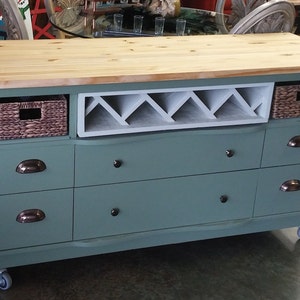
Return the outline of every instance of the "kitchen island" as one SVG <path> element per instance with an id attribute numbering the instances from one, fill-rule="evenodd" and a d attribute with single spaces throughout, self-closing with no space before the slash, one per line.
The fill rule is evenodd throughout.
<path id="1" fill-rule="evenodd" d="M 300 190 L 300 118 L 287 106 L 279 115 L 274 108 L 274 103 L 284 106 L 285 96 L 292 87 L 296 108 L 299 97 L 298 87 L 300 78 L 300 38 L 289 33 L 272 34 L 126 38 L 91 40 L 74 39 L 62 40 L 0 41 L 1 53 L 0 87 L 1 111 L 1 159 L 0 264 L 2 268 L 125 250 L 299 226 L 300 210 L 299 194 Z M 3 268 L 0 281 L 2 290 L 11 287 L 11 279 L 7 271 Z M 17 103 L 16 113 L 4 120 L 9 105 Z M 288 87 L 277 100 L 276 90 Z M 51 103 L 50 109 L 38 108 L 45 103 Z M 47 123 L 35 130 L 39 123 Z"/>

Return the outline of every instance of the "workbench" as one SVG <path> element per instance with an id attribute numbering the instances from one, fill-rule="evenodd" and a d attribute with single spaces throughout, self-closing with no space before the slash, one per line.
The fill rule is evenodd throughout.
<path id="1" fill-rule="evenodd" d="M 0 206 L 0 283 L 2 290 L 11 287 L 11 278 L 4 268 L 139 248 L 280 229 L 299 225 L 300 216 L 299 185 L 300 174 L 299 117 L 277 119 L 270 117 L 274 89 L 279 84 L 300 84 L 300 38 L 287 32 L 273 34 L 196 36 L 143 38 L 41 40 L 27 41 L 0 41 L 0 97 L 2 103 L 63 95 L 67 101 L 67 133 L 61 135 L 5 139 L 0 142 L 1 159 Z"/>

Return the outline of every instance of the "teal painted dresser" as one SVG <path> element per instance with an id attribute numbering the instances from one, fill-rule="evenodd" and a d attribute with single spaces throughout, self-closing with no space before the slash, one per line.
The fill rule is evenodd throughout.
<path id="1" fill-rule="evenodd" d="M 5 268 L 36 263 L 145 247 L 286 228 L 300 225 L 300 117 L 274 119 L 269 118 L 275 86 L 300 82 L 300 38 L 291 34 L 263 34 L 258 35 L 185 37 L 132 38 L 92 40 L 74 39 L 70 40 L 6 41 L 1 42 L 0 100 L 2 105 L 16 100 L 29 101 L 37 97 L 42 100 L 63 95 L 67 100 L 67 132 L 61 135 L 18 138 L 3 138 L 0 142 L 0 245 L 1 289 L 11 287 L 11 278 Z M 22 49 L 22 57 L 17 49 Z"/>

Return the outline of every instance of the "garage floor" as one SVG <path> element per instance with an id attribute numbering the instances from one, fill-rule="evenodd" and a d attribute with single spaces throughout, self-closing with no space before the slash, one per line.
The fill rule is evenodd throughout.
<path id="1" fill-rule="evenodd" d="M 0 300 L 75 300 L 82 299 L 87 300 L 110 299 L 143 300 L 170 299 L 187 300 L 192 299 L 199 300 L 300 300 L 300 247 L 296 233 L 296 228 L 286 230 L 254 234 L 175 245 L 123 252 L 35 265 L 12 268 L 8 270 L 13 279 L 13 285 L 10 290 L 0 292 Z"/>

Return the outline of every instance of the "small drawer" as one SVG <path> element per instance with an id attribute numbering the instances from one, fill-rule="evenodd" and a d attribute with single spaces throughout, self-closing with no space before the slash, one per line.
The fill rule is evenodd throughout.
<path id="1" fill-rule="evenodd" d="M 290 166 L 262 169 L 260 172 L 260 176 L 255 207 L 255 216 L 260 216 L 278 214 L 300 211 L 300 165 L 296 165 L 294 166 Z"/>
<path id="2" fill-rule="evenodd" d="M 73 186 L 73 175 L 74 151 L 72 145 L 68 145 L 54 146 L 50 145 L 46 146 L 37 146 L 36 144 L 26 145 L 20 144 L 17 146 L 2 146 L 0 160 L 1 164 L 0 173 L 0 194 L 36 191 L 57 188 L 65 188 Z"/>
<path id="3" fill-rule="evenodd" d="M 299 124 L 294 126 L 282 127 L 276 127 L 268 128 L 266 132 L 265 143 L 264 147 L 262 163 L 262 167 L 268 167 L 273 166 L 295 164 L 300 163 L 300 129 Z"/>
<path id="4" fill-rule="evenodd" d="M 264 134 L 264 126 L 242 127 L 242 128 L 229 129 L 186 131 L 171 133 L 150 134 L 143 136 L 109 138 L 98 140 L 83 141 L 81 145 L 77 145 L 75 152 L 76 157 L 75 186 L 83 186 L 151 179 L 229 171 L 256 168 L 260 165 Z"/>
<path id="5" fill-rule="evenodd" d="M 0 250 L 33 246 L 72 240 L 72 189 L 63 190 L 29 193 L 0 196 L 0 235 L 1 237 Z"/>
<path id="6" fill-rule="evenodd" d="M 227 174 L 218 174 L 194 176 L 179 178 L 146 181 L 135 183 L 128 183 L 80 188 L 75 189 L 74 208 L 74 236 L 76 240 L 161 229 L 223 221 L 250 218 L 252 215 L 254 203 L 257 177 L 257 170 L 234 172 Z"/>

